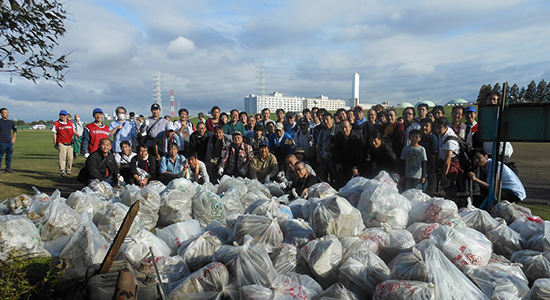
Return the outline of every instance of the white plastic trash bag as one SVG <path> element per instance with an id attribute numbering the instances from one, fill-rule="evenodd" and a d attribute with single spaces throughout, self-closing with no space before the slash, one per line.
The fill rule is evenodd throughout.
<path id="1" fill-rule="evenodd" d="M 463 212 L 459 211 L 459 215 L 460 215 L 465 225 L 478 231 L 484 234 L 490 230 L 500 225 L 500 223 L 496 220 L 486 211 L 478 208 L 473 209 L 468 211 Z"/>
<path id="2" fill-rule="evenodd" d="M 544 230 L 532 236 L 526 243 L 526 248 L 533 250 L 545 252 L 550 252 L 550 222 L 545 220 L 544 225 Z"/>
<path id="3" fill-rule="evenodd" d="M 543 231 L 544 230 L 545 222 L 540 217 L 528 216 L 522 216 L 517 217 L 515 221 L 508 226 L 517 232 L 527 241 L 533 236 Z"/>
<path id="4" fill-rule="evenodd" d="M 398 280 L 407 280 L 427 282 L 434 282 L 433 273 L 429 269 L 427 264 L 424 260 L 422 254 L 416 248 L 412 248 L 412 252 L 401 253 L 391 262 L 389 266 L 391 269 L 391 278 Z"/>
<path id="5" fill-rule="evenodd" d="M 311 240 L 315 239 L 315 235 L 314 231 L 311 227 L 310 224 L 301 219 L 279 219 L 278 222 L 284 237 L 283 242 L 294 245 L 300 248 L 307 244 Z"/>
<path id="6" fill-rule="evenodd" d="M 415 244 L 415 240 L 410 232 L 406 230 L 393 230 L 388 232 L 388 240 L 386 244 L 380 245 L 378 254 L 386 263 L 390 263 L 392 259 L 401 253 L 405 252 L 409 252 Z"/>
<path id="7" fill-rule="evenodd" d="M 110 242 L 113 241 L 122 224 L 124 219 L 128 212 L 130 208 L 127 206 L 119 202 L 109 203 L 107 210 L 103 216 L 97 224 L 97 226 L 100 232 L 105 239 Z M 138 214 L 134 219 L 130 228 L 128 232 L 127 236 L 131 236 L 137 234 L 140 230 L 145 229 L 145 225 Z"/>
<path id="8" fill-rule="evenodd" d="M 327 287 L 337 282 L 338 278 L 338 268 L 342 259 L 342 246 L 337 237 L 328 235 L 315 240 L 310 241 L 309 243 L 300 250 L 300 255 L 305 258 L 311 271 L 318 281 L 323 287 Z"/>
<path id="9" fill-rule="evenodd" d="M 249 235 L 253 238 L 253 242 L 261 243 L 265 246 L 268 253 L 272 252 L 283 242 L 283 234 L 276 219 L 271 218 L 258 215 L 240 215 L 236 221 L 233 233 L 233 238 L 238 244 L 242 245 L 245 240 L 245 236 Z"/>
<path id="10" fill-rule="evenodd" d="M 48 256 L 48 252 L 45 250 L 43 241 L 41 239 L 35 224 L 25 216 L 5 215 L 0 215 L 0 260 L 4 261 L 8 258 L 11 251 L 16 251 L 15 256 L 30 254 L 40 256 Z"/>
<path id="11" fill-rule="evenodd" d="M 409 189 L 405 191 L 401 194 L 401 195 L 408 199 L 411 203 L 412 206 L 422 202 L 427 202 L 429 201 L 433 198 L 431 197 L 420 190 L 418 189 Z"/>
<path id="12" fill-rule="evenodd" d="M 154 185 L 148 185 L 140 190 L 130 190 L 125 193 L 122 199 L 123 204 L 130 206 L 139 200 L 140 202 L 140 209 L 138 215 L 144 223 L 146 229 L 150 230 L 156 227 L 158 219 L 161 200 L 160 196 Z"/>
<path id="13" fill-rule="evenodd" d="M 183 249 L 197 237 L 201 235 L 203 232 L 198 221 L 196 220 L 187 220 L 189 221 L 179 222 L 163 228 L 156 229 L 156 233 L 158 237 L 164 241 L 170 248 L 173 254 L 179 253 L 183 247 Z"/>
<path id="14" fill-rule="evenodd" d="M 310 299 L 322 291 L 322 288 L 318 284 L 312 288 L 311 286 L 305 286 L 295 277 L 283 275 L 279 275 L 275 279 L 270 287 L 266 287 L 256 284 L 242 287 L 242 296 L 247 300 L 258 300 L 271 299 L 275 300 L 296 299 L 301 299 L 305 300 Z"/>
<path id="15" fill-rule="evenodd" d="M 412 234 L 414 238 L 416 243 L 420 243 L 422 240 L 429 239 L 430 235 L 431 235 L 432 231 L 439 227 L 441 225 L 438 223 L 433 223 L 415 222 L 407 227 L 407 230 Z"/>
<path id="16" fill-rule="evenodd" d="M 349 257 L 360 251 L 369 251 L 377 255 L 379 251 L 379 245 L 371 239 L 365 239 L 361 237 L 347 237 L 340 239 L 342 246 L 343 257 L 342 258 L 342 265 L 346 262 Z"/>
<path id="17" fill-rule="evenodd" d="M 494 217 L 501 217 L 509 224 L 513 223 L 518 216 L 532 216 L 531 211 L 529 208 L 512 203 L 506 200 L 504 200 L 497 203 L 491 210 L 491 215 Z"/>
<path id="18" fill-rule="evenodd" d="M 259 243 L 252 243 L 252 237 L 246 236 L 242 246 L 229 246 L 225 245 L 219 248 L 213 256 L 213 261 L 225 264 L 233 277 L 236 278 L 239 287 L 255 284 L 269 286 L 273 281 L 277 275 L 269 256 L 264 246 Z"/>
<path id="19" fill-rule="evenodd" d="M 529 292 L 529 288 L 526 282 L 522 280 L 522 279 L 497 268 L 489 266 L 479 267 L 481 266 L 470 266 L 465 267 L 465 273 L 487 296 L 492 297 L 495 293 L 502 292 L 507 292 L 512 294 L 521 299 L 523 297 Z"/>
<path id="20" fill-rule="evenodd" d="M 447 225 L 452 226 L 463 225 L 462 219 L 458 214 L 458 209 L 456 203 L 450 200 L 446 200 L 441 198 L 432 198 L 430 201 L 417 203 L 411 209 L 409 215 L 409 224 L 417 222 L 434 223 L 438 223 L 442 225 Z"/>
<path id="21" fill-rule="evenodd" d="M 517 232 L 508 227 L 506 224 L 502 224 L 490 230 L 486 234 L 487 238 L 493 243 L 493 251 L 498 254 L 510 258 L 513 253 L 523 250 L 523 247 L 526 243 L 524 238 Z"/>
<path id="22" fill-rule="evenodd" d="M 202 189 L 197 193 L 193 199 L 192 204 L 194 220 L 195 219 L 201 223 L 201 227 L 205 227 L 213 221 L 217 221 L 225 225 L 226 215 L 225 208 L 219 196 L 211 191 L 207 189 Z"/>
<path id="23" fill-rule="evenodd" d="M 92 193 L 91 190 L 85 188 L 84 190 L 91 191 L 87 193 L 79 191 L 72 192 L 66 202 L 66 204 L 73 208 L 76 212 L 80 214 L 84 211 L 88 212 L 96 225 L 103 216 L 108 208 L 109 202 L 100 199 L 96 194 Z"/>
<path id="24" fill-rule="evenodd" d="M 81 223 L 79 214 L 67 205 L 60 199 L 56 199 L 51 201 L 47 212 L 48 216 L 47 220 L 40 228 L 40 234 L 43 241 L 47 241 L 54 240 L 62 236 L 71 235 L 79 228 Z"/>
<path id="25" fill-rule="evenodd" d="M 176 189 L 171 190 L 167 189 L 161 194 L 161 204 L 159 210 L 159 224 L 165 226 L 176 223 L 192 219 L 192 199 L 194 195 L 194 192 L 180 191 L 182 190 Z M 177 180 L 173 180 L 172 182 Z"/>
<path id="26" fill-rule="evenodd" d="M 289 219 L 293 217 L 292 212 L 288 212 L 289 208 L 281 204 L 274 198 L 270 200 L 268 199 L 260 199 L 250 205 L 244 212 L 246 214 L 252 214 L 264 216 L 274 218 L 278 218 Z M 282 208 L 284 208 L 284 213 Z"/>
<path id="27" fill-rule="evenodd" d="M 540 278 L 536 280 L 535 281 L 530 291 L 526 297 L 524 298 L 527 300 L 543 300 L 550 299 L 550 279 L 548 278 Z"/>
<path id="28" fill-rule="evenodd" d="M 319 182 L 319 183 L 312 185 L 308 190 L 308 194 L 310 197 L 314 197 L 322 199 L 325 199 L 335 195 L 339 192 L 333 188 L 328 183 L 324 182 Z"/>
<path id="29" fill-rule="evenodd" d="M 347 289 L 353 292 L 361 299 L 368 299 L 372 298 L 375 289 L 378 284 L 389 279 L 390 270 L 384 261 L 375 254 L 368 250 L 360 250 L 350 256 L 348 260 L 340 267 L 338 273 L 339 278 L 338 282 L 343 284 Z"/>
<path id="30" fill-rule="evenodd" d="M 404 229 L 408 223 L 409 213 L 411 206 L 410 201 L 400 195 L 393 185 L 388 183 L 382 183 L 368 188 L 362 193 L 359 201 L 357 207 L 361 212 L 364 222 L 367 227 L 377 227 L 386 224 L 395 229 Z"/>
<path id="31" fill-rule="evenodd" d="M 354 236 L 357 236 L 365 227 L 359 210 L 355 208 L 344 198 L 337 196 L 332 196 L 320 203 L 320 205 L 315 208 L 310 218 L 312 226 L 315 231 L 315 235 L 319 237 L 327 235 L 333 235 L 339 238 Z"/>
<path id="32" fill-rule="evenodd" d="M 359 176 L 357 176 L 348 181 L 345 186 L 338 191 L 338 195 L 345 198 L 355 207 L 356 207 L 360 198 L 361 194 L 365 188 L 364 186 L 369 182 L 369 179 Z"/>
<path id="33" fill-rule="evenodd" d="M 212 256 L 223 244 L 216 235 L 209 231 L 207 231 L 198 237 L 193 241 L 185 248 L 179 248 L 185 251 L 180 251 L 179 255 L 183 258 L 191 271 L 194 271 L 199 269 L 211 262 L 212 262 Z"/>
<path id="34" fill-rule="evenodd" d="M 345 286 L 340 283 L 336 283 L 331 286 L 324 291 L 312 299 L 317 300 L 337 300 L 335 299 L 344 300 L 359 300 L 360 298 L 352 292 L 348 290 Z"/>
<path id="35" fill-rule="evenodd" d="M 273 265 L 278 274 L 286 274 L 292 272 L 297 272 L 298 260 L 298 248 L 294 245 L 283 243 L 272 253 L 270 255 Z"/>
<path id="36" fill-rule="evenodd" d="M 126 238 L 118 254 L 118 259 L 126 259 L 135 269 L 139 268 L 141 262 L 146 261 L 152 263 L 152 258 L 149 247 L 152 247 L 155 257 L 157 262 L 164 260 L 165 257 L 171 256 L 171 249 L 164 241 L 149 231 L 145 230 L 140 230 L 136 235 Z"/>
<path id="37" fill-rule="evenodd" d="M 550 252 L 542 252 L 530 250 L 523 250 L 514 253 L 511 257 L 512 262 L 521 264 L 523 272 L 531 282 L 539 278 L 550 278 Z"/>
<path id="38" fill-rule="evenodd" d="M 437 300 L 436 296 L 435 287 L 433 283 L 417 281 L 399 280 L 388 280 L 377 285 L 374 296 L 371 298 L 374 300 L 391 300 L 396 299 L 419 300 Z"/>
<path id="39" fill-rule="evenodd" d="M 169 300 L 191 299 L 214 300 L 221 299 L 227 297 L 234 299 L 238 299 L 238 290 L 232 289 L 228 279 L 230 279 L 228 270 L 224 264 L 213 262 L 188 276 L 181 281 L 167 287 L 168 297 Z"/>

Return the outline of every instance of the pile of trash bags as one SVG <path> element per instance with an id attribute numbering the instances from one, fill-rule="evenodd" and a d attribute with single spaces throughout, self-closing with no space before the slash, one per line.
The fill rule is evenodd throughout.
<path id="1" fill-rule="evenodd" d="M 550 295 L 550 223 L 532 215 L 529 209 L 506 201 L 500 202 L 489 212 L 469 206 L 459 210 L 453 201 L 429 196 L 418 190 L 409 190 L 400 194 L 395 183 L 387 173 L 381 172 L 375 179 L 354 178 L 337 192 L 324 182 L 312 187 L 309 199 L 299 199 L 289 202 L 288 197 L 276 189 L 277 184 L 224 176 L 218 185 L 193 183 L 186 179 L 175 179 L 166 186 L 156 181 L 141 189 L 134 185 L 114 188 L 103 182 L 95 182 L 65 199 L 58 192 L 48 195 L 38 192 L 32 196 L 24 195 L 5 201 L 0 207 L 0 259 L 5 260 L 13 250 L 22 255 L 52 255 L 52 264 L 66 266 L 59 283 L 73 285 L 85 280 L 87 266 L 101 263 L 131 205 L 140 200 L 140 210 L 116 258 L 127 261 L 136 269 L 145 263 L 153 264 L 152 247 L 168 299 L 511 299 L 547 299 Z"/>

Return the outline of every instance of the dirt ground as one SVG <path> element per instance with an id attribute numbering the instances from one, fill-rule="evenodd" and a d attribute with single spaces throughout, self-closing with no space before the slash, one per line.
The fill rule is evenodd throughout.
<path id="1" fill-rule="evenodd" d="M 512 143 L 515 152 L 509 160 L 515 162 L 519 170 L 519 176 L 526 190 L 527 197 L 524 203 L 535 204 L 550 204 L 550 143 Z"/>

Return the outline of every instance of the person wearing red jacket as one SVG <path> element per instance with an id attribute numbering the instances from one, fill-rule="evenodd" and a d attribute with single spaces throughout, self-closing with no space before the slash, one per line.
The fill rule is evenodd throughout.
<path id="1" fill-rule="evenodd" d="M 71 174 L 72 165 L 73 161 L 73 139 L 74 127 L 72 122 L 68 120 L 68 114 L 66 110 L 61 110 L 59 114 L 59 120 L 55 122 L 52 128 L 53 133 L 53 137 L 54 147 L 58 150 L 59 156 L 59 169 L 62 177 L 64 177 Z"/>
<path id="2" fill-rule="evenodd" d="M 109 139 L 110 132 L 109 127 L 102 122 L 104 117 L 103 111 L 99 108 L 94 108 L 92 115 L 94 118 L 94 122 L 86 125 L 82 136 L 82 144 L 81 148 L 85 158 L 88 158 L 89 155 L 94 152 L 99 148 L 100 142 L 103 139 Z"/>

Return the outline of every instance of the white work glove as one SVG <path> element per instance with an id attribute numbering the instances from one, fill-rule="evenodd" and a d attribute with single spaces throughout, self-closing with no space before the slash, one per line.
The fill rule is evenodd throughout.
<path id="1" fill-rule="evenodd" d="M 268 175 L 270 174 L 266 175 L 264 182 L 266 183 L 270 181 L 270 175 Z"/>
<path id="2" fill-rule="evenodd" d="M 218 175 L 221 176 L 222 176 L 224 172 L 224 168 L 223 167 L 219 167 L 218 171 Z"/>
<path id="3" fill-rule="evenodd" d="M 240 173 L 244 176 L 246 176 L 247 172 L 247 169 L 244 167 L 240 169 Z"/>
<path id="4" fill-rule="evenodd" d="M 281 190 L 283 190 L 287 188 L 287 184 L 285 182 L 281 182 L 280 184 L 279 182 L 279 186 Z"/>
<path id="5" fill-rule="evenodd" d="M 279 181 L 282 181 L 285 176 L 285 175 L 284 171 L 280 171 L 276 176 Z"/>
<path id="6" fill-rule="evenodd" d="M 89 153 L 85 153 L 84 156 L 85 160 L 86 159 L 91 155 Z"/>
<path id="7" fill-rule="evenodd" d="M 299 194 L 298 196 L 296 189 L 294 187 L 291 191 L 291 192 L 294 197 L 295 198 L 299 198 Z"/>

